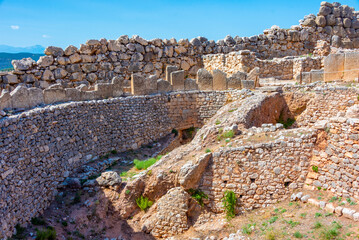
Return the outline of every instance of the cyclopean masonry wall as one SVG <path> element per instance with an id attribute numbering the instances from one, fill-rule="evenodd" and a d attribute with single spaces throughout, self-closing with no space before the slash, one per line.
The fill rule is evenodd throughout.
<path id="1" fill-rule="evenodd" d="M 259 78 L 266 78 L 273 77 L 277 79 L 295 79 L 299 80 L 299 75 L 303 72 L 309 72 L 312 70 L 318 70 L 322 68 L 322 61 L 323 57 L 294 57 L 276 58 L 272 60 L 263 60 L 256 57 L 255 54 L 248 51 L 241 51 L 237 52 L 233 52 L 228 54 L 212 54 L 203 56 L 203 63 L 205 70 L 212 71 L 216 69 L 223 71 L 230 76 L 238 72 L 248 73 L 258 66 L 259 70 Z"/>
<path id="2" fill-rule="evenodd" d="M 109 83 L 113 77 L 119 76 L 126 80 L 124 84 L 129 87 L 129 80 L 132 73 L 141 73 L 147 75 L 155 74 L 159 77 L 164 77 L 166 65 L 176 65 L 179 70 L 185 70 L 185 76 L 195 77 L 198 69 L 202 67 L 202 56 L 209 54 L 226 53 L 242 50 L 250 50 L 258 57 L 262 59 L 271 59 L 275 57 L 296 56 L 321 51 L 324 42 L 335 47 L 355 48 L 359 47 L 359 23 L 357 19 L 358 13 L 348 6 L 335 3 L 322 2 L 318 16 L 310 15 L 306 16 L 299 26 L 294 26 L 290 29 L 281 29 L 275 26 L 270 29 L 264 30 L 264 33 L 257 36 L 245 37 L 234 37 L 228 36 L 224 39 L 216 42 L 202 37 L 195 38 L 190 41 L 186 39 L 177 40 L 173 39 L 160 39 L 146 40 L 136 35 L 131 38 L 123 36 L 116 40 L 90 40 L 79 48 L 70 45 L 65 50 L 55 47 L 48 47 L 45 51 L 46 56 L 42 57 L 37 63 L 30 59 L 23 61 L 13 61 L 15 71 L 11 73 L 1 73 L 0 82 L 0 88 L 12 90 L 20 83 L 24 83 L 29 87 L 39 87 L 44 88 L 54 83 L 62 83 L 66 87 L 75 87 L 81 84 L 92 85 L 96 83 Z"/>
<path id="3" fill-rule="evenodd" d="M 121 151 L 138 148 L 142 144 L 146 144 L 170 133 L 173 128 L 184 129 L 194 126 L 201 126 L 205 120 L 214 115 L 218 109 L 228 101 L 234 100 L 244 92 L 203 92 L 193 91 L 149 96 L 143 96 L 81 102 L 74 102 L 34 109 L 0 120 L 0 210 L 0 238 L 11 235 L 17 223 L 23 224 L 44 210 L 55 196 L 57 187 L 72 172 L 78 167 L 91 160 L 92 156 L 97 156 L 108 152 L 114 149 Z"/>

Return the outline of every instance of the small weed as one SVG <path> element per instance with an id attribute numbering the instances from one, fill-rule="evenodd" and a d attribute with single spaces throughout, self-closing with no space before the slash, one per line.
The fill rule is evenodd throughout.
<path id="1" fill-rule="evenodd" d="M 318 173 L 318 169 L 319 171 L 318 166 L 313 165 L 312 168 L 313 172 L 314 172 Z"/>
<path id="2" fill-rule="evenodd" d="M 317 187 L 318 190 L 320 191 L 322 188 L 321 187 Z"/>
<path id="3" fill-rule="evenodd" d="M 172 133 L 176 136 L 174 137 L 178 136 L 178 130 L 174 129 L 172 129 L 171 133 Z"/>
<path id="4" fill-rule="evenodd" d="M 318 229 L 322 227 L 323 226 L 322 223 L 321 224 L 318 220 L 317 223 L 316 221 L 313 228 L 316 229 Z"/>
<path id="5" fill-rule="evenodd" d="M 315 214 L 316 219 L 317 218 L 322 216 L 322 214 L 318 212 L 316 213 Z"/>
<path id="6" fill-rule="evenodd" d="M 27 229 L 23 227 L 19 224 L 18 223 L 15 227 L 16 231 L 16 235 L 15 233 L 11 238 L 12 239 L 26 239 L 25 234 L 25 230 Z"/>
<path id="7" fill-rule="evenodd" d="M 323 198 L 321 197 L 316 198 L 319 200 L 320 200 Z"/>
<path id="8" fill-rule="evenodd" d="M 339 229 L 342 228 L 341 224 L 334 221 L 329 228 L 325 228 L 320 234 L 321 238 L 326 240 L 337 239 L 337 235 L 338 237 L 340 233 Z"/>
<path id="9" fill-rule="evenodd" d="M 226 213 L 226 217 L 228 221 L 235 217 L 235 208 L 237 201 L 237 199 L 235 193 L 232 191 L 227 190 L 224 192 L 224 196 L 222 199 L 223 205 Z"/>
<path id="10" fill-rule="evenodd" d="M 303 234 L 302 234 L 298 231 L 297 231 L 292 235 L 296 238 L 303 238 Z"/>
<path id="11" fill-rule="evenodd" d="M 64 227 L 68 226 L 68 225 L 67 221 L 62 221 L 61 223 Z"/>
<path id="12" fill-rule="evenodd" d="M 333 216 L 333 213 L 326 213 L 324 216 L 326 217 Z"/>
<path id="13" fill-rule="evenodd" d="M 271 224 L 277 221 L 278 220 L 278 216 L 274 216 L 272 217 L 267 221 L 270 223 Z"/>
<path id="14" fill-rule="evenodd" d="M 292 227 L 292 228 L 300 224 L 300 222 L 292 221 L 294 220 L 290 220 L 288 221 L 284 221 Z"/>
<path id="15" fill-rule="evenodd" d="M 147 209 L 153 205 L 153 202 L 151 201 L 146 197 L 144 197 L 141 195 L 140 197 L 136 199 L 136 202 L 138 206 L 142 211 L 146 211 Z"/>
<path id="16" fill-rule="evenodd" d="M 131 192 L 128 188 L 125 192 L 126 195 L 129 195 Z"/>
<path id="17" fill-rule="evenodd" d="M 301 213 L 300 216 L 301 218 L 305 218 L 307 214 L 308 213 Z"/>
<path id="18" fill-rule="evenodd" d="M 234 137 L 234 135 L 235 135 L 233 130 L 228 130 L 230 131 L 226 131 L 217 136 L 217 140 L 220 141 L 223 139 L 228 139 L 228 138 L 230 139 Z"/>
<path id="19" fill-rule="evenodd" d="M 267 232 L 265 235 L 265 239 L 268 240 L 275 240 L 278 234 L 272 230 L 268 231 Z"/>
<path id="20" fill-rule="evenodd" d="M 211 151 L 208 147 L 205 151 L 205 153 L 210 153 Z"/>
<path id="21" fill-rule="evenodd" d="M 253 231 L 255 226 L 256 226 L 255 222 L 254 224 L 248 224 L 243 227 L 242 228 L 242 232 L 245 234 L 250 235 Z"/>
<path id="22" fill-rule="evenodd" d="M 193 198 L 198 202 L 201 207 L 203 207 L 204 206 L 203 199 L 208 199 L 208 196 L 202 191 L 198 189 L 189 189 L 188 192 L 191 196 Z"/>
<path id="23" fill-rule="evenodd" d="M 232 109 L 227 112 L 231 112 L 229 113 L 236 111 L 238 109 L 236 108 L 234 109 Z"/>
<path id="24" fill-rule="evenodd" d="M 215 121 L 215 125 L 217 125 L 221 124 L 221 121 L 217 120 Z"/>

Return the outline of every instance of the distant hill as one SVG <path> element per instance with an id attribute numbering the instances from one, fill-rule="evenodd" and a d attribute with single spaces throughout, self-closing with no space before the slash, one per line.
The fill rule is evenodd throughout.
<path id="1" fill-rule="evenodd" d="M 36 61 L 41 57 L 39 56 L 43 56 L 45 54 L 37 54 L 24 52 L 22 53 L 12 53 L 0 52 L 0 71 L 4 69 L 12 68 L 11 61 L 14 60 L 18 60 L 29 57 Z"/>
<path id="2" fill-rule="evenodd" d="M 45 49 L 44 47 L 40 45 L 36 45 L 27 47 L 16 47 L 5 45 L 0 45 L 0 52 L 11 53 L 30 53 L 39 54 L 43 54 Z"/>

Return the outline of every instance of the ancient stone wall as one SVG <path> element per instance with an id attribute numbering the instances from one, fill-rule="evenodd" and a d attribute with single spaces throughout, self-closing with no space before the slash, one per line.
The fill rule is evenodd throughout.
<path id="1" fill-rule="evenodd" d="M 318 16 L 312 14 L 305 17 L 300 26 L 294 26 L 290 29 L 281 29 L 275 25 L 258 36 L 244 37 L 234 37 L 228 36 L 224 39 L 216 42 L 203 37 L 198 37 L 191 40 L 185 39 L 162 39 L 146 40 L 136 35 L 131 38 L 123 36 L 116 40 L 90 40 L 78 47 L 70 46 L 64 50 L 56 47 L 48 47 L 45 51 L 46 56 L 40 58 L 38 62 L 28 59 L 24 61 L 13 61 L 15 71 L 11 73 L 1 73 L 0 80 L 0 89 L 13 90 L 20 82 L 29 87 L 38 87 L 45 88 L 54 83 L 62 83 L 66 87 L 75 87 L 81 84 L 92 85 L 96 83 L 108 83 L 116 76 L 123 78 L 126 86 L 130 86 L 129 80 L 132 73 L 140 73 L 146 75 L 155 74 L 159 77 L 164 77 L 166 65 L 174 65 L 185 71 L 185 76 L 195 76 L 202 63 L 201 57 L 208 54 L 228 53 L 241 50 L 250 50 L 258 57 L 262 59 L 271 59 L 277 57 L 305 55 L 321 48 L 323 41 L 334 47 L 359 48 L 359 23 L 357 19 L 358 13 L 348 6 L 335 3 L 322 2 Z"/>
<path id="2" fill-rule="evenodd" d="M 46 208 L 54 197 L 58 186 L 66 177 L 78 167 L 92 159 L 92 157 L 104 154 L 114 149 L 121 151 L 138 148 L 142 144 L 146 144 L 170 133 L 173 128 L 181 129 L 202 125 L 204 120 L 210 117 L 230 99 L 234 99 L 239 93 L 231 92 L 193 92 L 165 94 L 160 95 L 119 98 L 81 102 L 74 102 L 38 108 L 0 120 L 0 216 L 0 238 L 11 235 L 16 223 L 23 224 Z"/>
<path id="3" fill-rule="evenodd" d="M 359 78 L 359 53 L 354 51 L 343 51 L 335 54 L 331 54 L 324 59 L 324 80 L 327 82 L 334 81 L 338 81 L 357 82 Z"/>
<path id="4" fill-rule="evenodd" d="M 324 122 L 321 127 L 322 132 L 318 148 L 313 152 L 313 156 L 311 160 L 309 172 L 306 182 L 311 188 L 318 188 L 330 190 L 338 196 L 341 196 L 345 198 L 353 197 L 359 200 L 359 186 L 358 177 L 359 171 L 358 162 L 359 136 L 358 132 L 359 128 L 359 118 L 352 119 L 347 117 L 335 117 L 327 121 Z"/>
<path id="5" fill-rule="evenodd" d="M 264 139 L 261 143 L 249 143 L 237 148 L 227 148 L 217 153 L 214 153 L 213 162 L 203 176 L 200 187 L 209 196 L 211 209 L 216 212 L 223 212 L 222 202 L 223 192 L 226 190 L 231 190 L 237 193 L 240 210 L 250 210 L 254 208 L 265 207 L 287 198 L 293 190 L 302 188 L 308 171 L 309 161 L 316 137 L 314 132 L 307 129 L 297 129 L 297 130 L 284 133 L 282 139 L 273 140 L 269 136 L 266 142 Z"/>
<path id="6" fill-rule="evenodd" d="M 271 77 L 283 80 L 299 79 L 299 75 L 304 72 L 309 72 L 314 69 L 318 70 L 322 68 L 322 57 L 297 57 L 275 58 L 271 60 L 264 60 L 257 58 L 254 54 L 247 51 L 241 51 L 237 52 L 233 52 L 228 54 L 212 54 L 203 56 L 203 63 L 205 70 L 212 71 L 216 69 L 223 71 L 229 76 L 230 76 L 238 72 L 248 73 L 255 68 L 259 66 L 259 78 L 267 78 Z"/>

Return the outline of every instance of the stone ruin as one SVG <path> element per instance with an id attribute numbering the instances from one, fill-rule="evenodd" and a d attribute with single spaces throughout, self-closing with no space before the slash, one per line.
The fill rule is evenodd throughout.
<path id="1" fill-rule="evenodd" d="M 171 133 L 172 129 L 180 131 L 193 127 L 200 128 L 191 142 L 172 151 L 149 169 L 141 173 L 132 181 L 123 184 L 117 173 L 102 174 L 96 189 L 105 189 L 107 178 L 121 187 L 109 189 L 118 197 L 112 199 L 114 212 L 123 219 L 130 219 L 138 214 L 135 199 L 143 195 L 153 200 L 156 204 L 136 222 L 141 231 L 157 238 L 165 238 L 181 234 L 189 229 L 195 218 L 193 214 L 202 214 L 188 193 L 188 189 L 201 189 L 208 197 L 205 203 L 207 210 L 214 214 L 223 213 L 222 199 L 224 190 L 232 190 L 237 194 L 240 202 L 236 208 L 237 213 L 271 205 L 288 198 L 294 191 L 322 187 L 340 196 L 359 199 L 358 166 L 359 88 L 340 85 L 359 82 L 359 13 L 352 8 L 338 3 L 322 2 L 318 14 L 305 16 L 300 25 L 285 29 L 274 26 L 256 37 L 227 37 L 216 42 L 200 37 L 191 40 L 161 39 L 146 40 L 138 36 L 122 36 L 116 40 L 91 40 L 77 48 L 69 45 L 65 50 L 50 45 L 38 62 L 29 59 L 13 60 L 14 72 L 0 72 L 0 108 L 1 112 L 0 127 L 0 238 L 10 237 L 16 224 L 27 224 L 31 218 L 43 213 L 55 197 L 59 186 L 76 174 L 76 170 L 114 149 L 120 152 L 136 149 Z M 221 133 L 233 131 L 235 141 L 218 146 L 213 143 L 223 141 Z M 284 125 L 279 122 L 296 119 L 292 129 L 283 129 Z M 358 221 L 359 217 L 353 213 L 348 218 Z M 206 147 L 214 147 L 210 153 L 203 153 Z M 254 137 L 266 137 L 258 143 Z M 313 171 L 311 166 L 317 166 L 320 171 Z M 176 216 L 170 215 L 175 205 Z M 82 178 L 89 180 L 89 173 Z"/>

